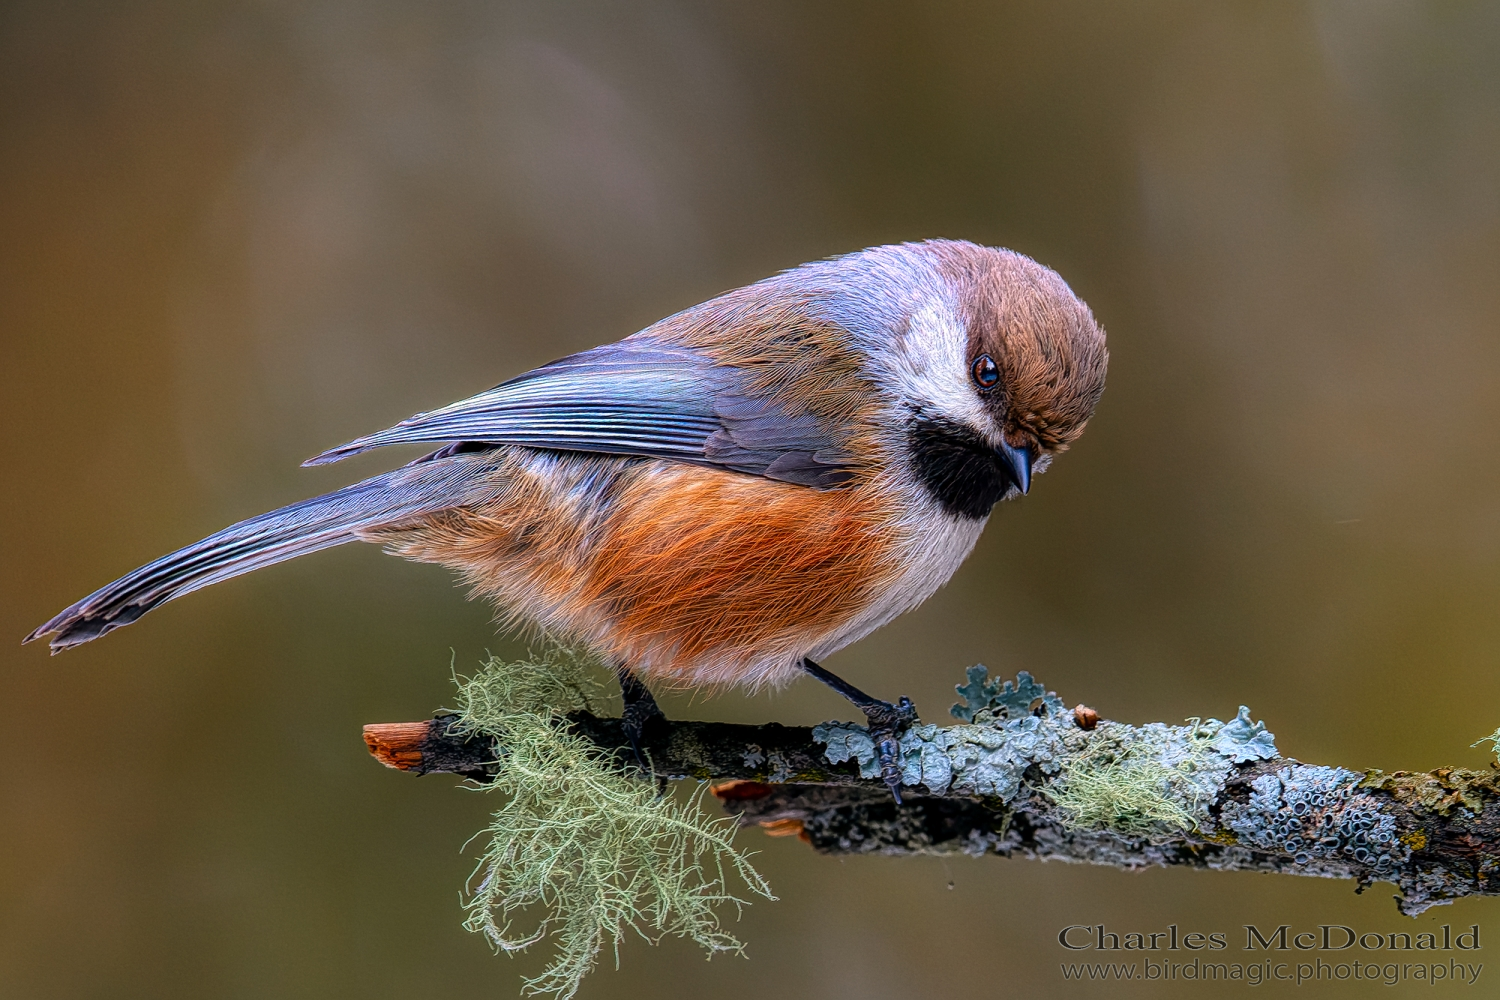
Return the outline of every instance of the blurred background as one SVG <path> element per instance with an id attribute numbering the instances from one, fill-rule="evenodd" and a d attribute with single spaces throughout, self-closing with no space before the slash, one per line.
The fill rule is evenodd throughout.
<path id="1" fill-rule="evenodd" d="M 7 3 L 0 10 L 0 405 L 5 423 L 0 621 L 6 766 L 0 772 L 0 995 L 16 998 L 510 996 L 546 956 L 499 959 L 460 926 L 459 893 L 490 804 L 444 777 L 416 779 L 379 768 L 359 740 L 363 722 L 418 720 L 450 699 L 450 667 L 522 649 L 436 567 L 404 564 L 365 546 L 327 552 L 196 594 L 57 660 L 19 637 L 68 603 L 147 560 L 242 517 L 341 485 L 407 457 L 383 451 L 333 468 L 299 470 L 302 458 L 799 262 L 883 242 L 947 235 L 1016 248 L 1061 271 L 1110 332 L 1109 390 L 1088 432 L 1023 501 L 999 509 L 973 557 L 936 598 L 828 663 L 874 693 L 911 695 L 930 720 L 942 719 L 966 665 L 1032 672 L 1065 697 L 1129 722 L 1230 715 L 1249 703 L 1289 756 L 1356 767 L 1484 766 L 1470 743 L 1500 722 L 1500 7 L 1481 3 L 1109 4 L 293 2 L 258 2 Z M 834 859 L 747 832 L 781 901 L 755 904 L 736 927 L 750 958 L 704 961 L 688 944 L 631 942 L 587 982 L 582 996 L 861 997 L 1196 994 L 1199 984 L 1064 984 L 1056 932 L 1072 922 L 1133 931 L 1343 923 L 1368 931 L 1500 923 L 1497 900 L 1464 901 L 1411 922 L 1397 916 L 1387 887 L 1241 874 L 1091 869 L 996 859 Z M 776 695 L 666 699 L 678 717 L 808 724 L 851 711 L 831 693 L 807 682 Z"/>

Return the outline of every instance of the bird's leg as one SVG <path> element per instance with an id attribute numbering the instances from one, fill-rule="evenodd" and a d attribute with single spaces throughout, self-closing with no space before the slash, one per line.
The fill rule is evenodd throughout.
<path id="1" fill-rule="evenodd" d="M 626 665 L 618 664 L 615 670 L 620 684 L 623 704 L 622 717 L 622 727 L 629 742 L 636 761 L 643 772 L 651 773 L 642 751 L 642 741 L 646 726 L 655 720 L 665 718 L 651 692 L 635 673 Z"/>
<path id="2" fill-rule="evenodd" d="M 903 695 L 896 704 L 877 699 L 867 694 L 808 658 L 802 660 L 803 670 L 845 697 L 865 714 L 870 734 L 875 744 L 882 778 L 889 788 L 897 804 L 901 804 L 901 768 L 899 762 L 899 739 L 902 732 L 917 721 L 917 713 L 911 700 Z"/>

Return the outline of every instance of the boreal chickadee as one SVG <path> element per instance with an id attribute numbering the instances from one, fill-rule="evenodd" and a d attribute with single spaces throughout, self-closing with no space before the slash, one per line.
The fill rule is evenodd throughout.
<path id="1" fill-rule="evenodd" d="M 237 524 L 138 569 L 64 610 L 26 638 L 50 635 L 54 652 L 91 640 L 182 594 L 287 559 L 353 540 L 378 542 L 399 556 L 451 566 L 508 616 L 586 645 L 616 665 L 639 699 L 648 698 L 636 678 L 689 686 L 776 684 L 808 671 L 837 686 L 865 709 L 880 740 L 886 777 L 892 779 L 893 732 L 913 713 L 868 697 L 814 663 L 930 597 L 969 553 L 996 501 L 1028 492 L 1033 477 L 1082 432 L 1103 391 L 1107 362 L 1104 332 L 1058 274 L 1017 253 L 956 240 L 877 247 L 797 267 L 675 314 L 625 339 L 553 362 L 471 397 L 318 455 L 307 464 L 323 464 L 384 445 L 426 443 L 442 446 L 404 467 Z"/>

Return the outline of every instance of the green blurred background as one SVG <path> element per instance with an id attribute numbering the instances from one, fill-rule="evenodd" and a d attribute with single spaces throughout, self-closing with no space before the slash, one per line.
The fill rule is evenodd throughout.
<path id="1" fill-rule="evenodd" d="M 450 697 L 449 666 L 520 649 L 440 571 L 351 546 L 215 587 L 57 660 L 15 641 L 61 607 L 136 565 L 236 519 L 328 489 L 405 458 L 383 452 L 328 469 L 299 470 L 301 458 L 803 260 L 896 240 L 948 235 L 1016 248 L 1059 270 L 1110 331 L 1110 385 L 1091 429 L 1023 501 L 1000 508 L 971 560 L 931 602 L 829 661 L 853 681 L 942 718 L 966 664 L 1032 671 L 1066 698 L 1133 722 L 1229 714 L 1248 702 L 1293 757 L 1359 767 L 1483 766 L 1471 742 L 1500 724 L 1500 9 L 1487 3 L 1112 3 L 267 3 L 6 4 L 0 11 L 0 291 L 5 446 L 0 618 L 5 766 L 0 772 L 0 995 L 8 998 L 510 996 L 544 956 L 498 959 L 460 927 L 459 895 L 488 803 L 443 776 L 417 780 L 379 768 L 363 751 L 360 724 L 421 718 Z M 751 957 L 705 962 L 689 945 L 630 943 L 585 985 L 584 997 L 1190 996 L 1207 986 L 1064 984 L 1056 932 L 1070 922 L 1139 930 L 1344 922 L 1369 931 L 1494 921 L 1495 900 L 1466 901 L 1405 922 L 1382 885 L 1356 898 L 1348 882 L 1179 871 L 1122 872 L 997 859 L 832 859 L 748 832 L 781 902 L 755 904 L 738 926 Z M 676 716 L 804 724 L 850 713 L 833 695 L 807 682 L 775 695 L 667 699 Z M 1316 991 L 1350 996 L 1385 987 L 1353 983 Z"/>

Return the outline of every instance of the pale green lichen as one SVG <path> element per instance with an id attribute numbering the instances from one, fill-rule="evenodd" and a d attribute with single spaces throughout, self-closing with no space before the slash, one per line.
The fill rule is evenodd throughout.
<path id="1" fill-rule="evenodd" d="M 729 891 L 730 870 L 756 895 L 773 899 L 769 886 L 732 842 L 736 825 L 732 818 L 710 819 L 701 808 L 703 786 L 683 800 L 659 796 L 652 782 L 624 774 L 595 744 L 566 730 L 562 715 L 595 704 L 604 689 L 585 660 L 560 654 L 508 664 L 492 657 L 474 677 L 458 678 L 458 716 L 453 733 L 494 737 L 499 750 L 497 772 L 483 789 L 505 796 L 486 832 L 488 844 L 470 882 L 465 928 L 482 934 L 501 951 L 517 952 L 550 937 L 557 953 L 541 975 L 526 980 L 526 991 L 572 997 L 607 941 L 616 954 L 627 929 L 652 942 L 668 934 L 688 938 L 713 953 L 742 951 L 742 944 L 720 927 L 719 910 L 725 904 L 738 908 L 749 902 Z"/>
<path id="2" fill-rule="evenodd" d="M 1211 801 L 1216 789 L 1196 779 L 1215 770 L 1217 753 L 1204 730 L 1189 731 L 1183 739 L 1183 752 L 1173 754 L 1175 732 L 1166 739 L 1143 738 L 1141 729 L 1102 722 L 1080 751 L 1070 756 L 1059 778 L 1041 789 L 1062 811 L 1065 824 L 1075 829 L 1112 830 L 1129 835 L 1146 835 L 1164 829 L 1196 829 L 1200 824 L 1197 816 Z M 1169 732 L 1180 727 L 1160 727 Z"/>
<path id="3" fill-rule="evenodd" d="M 1107 829 L 1129 835 L 1146 835 L 1184 829 L 1213 833 L 1209 809 L 1236 763 L 1277 757 L 1272 735 L 1243 708 L 1231 722 L 1190 720 L 1184 727 L 1153 723 L 1138 727 L 1104 721 L 1090 733 L 1079 728 L 1073 712 L 1023 670 L 1014 681 L 989 680 L 984 666 L 972 666 L 957 691 L 964 700 L 953 706 L 952 714 L 970 724 L 947 727 L 921 725 L 910 728 L 900 740 L 903 785 L 924 787 L 933 794 L 974 795 L 1014 802 L 1029 784 L 1057 805 L 1062 822 L 1077 829 Z M 849 723 L 826 723 L 814 728 L 813 739 L 824 743 L 829 762 L 857 761 L 862 776 L 874 778 L 880 772 L 874 744 L 865 728 Z"/>
<path id="4" fill-rule="evenodd" d="M 1482 743 L 1489 742 L 1491 745 L 1490 751 L 1496 758 L 1497 763 L 1500 763 L 1500 727 L 1495 732 L 1487 736 L 1482 737 L 1470 746 L 1478 748 Z"/>
<path id="5" fill-rule="evenodd" d="M 1138 727 L 1102 721 L 1081 747 L 1064 761 L 1059 777 L 1040 790 L 1063 810 L 1065 823 L 1079 829 L 1109 829 L 1126 835 L 1145 836 L 1174 830 L 1213 831 L 1209 810 L 1236 764 L 1278 756 L 1272 738 L 1262 722 L 1251 722 L 1247 708 L 1242 705 L 1236 718 L 1230 721 L 1189 719 L 1184 727 L 1152 723 Z"/>
<path id="6" fill-rule="evenodd" d="M 534 653 L 522 660 L 507 662 L 491 655 L 482 663 L 480 672 L 470 677 L 455 674 L 456 704 L 453 710 L 459 717 L 450 728 L 453 734 L 497 734 L 503 732 L 509 719 L 519 714 L 536 714 L 552 717 L 585 710 L 598 712 L 611 700 L 610 687 L 603 679 L 604 671 L 594 660 L 575 650 L 559 646 L 546 648 L 542 654 Z"/>

